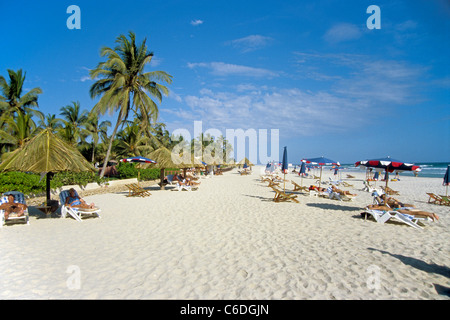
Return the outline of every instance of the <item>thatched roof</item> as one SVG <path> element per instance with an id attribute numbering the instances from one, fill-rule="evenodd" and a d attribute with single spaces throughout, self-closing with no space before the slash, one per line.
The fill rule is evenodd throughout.
<path id="1" fill-rule="evenodd" d="M 248 166 L 254 166 L 253 162 L 252 164 L 245 156 L 245 158 L 241 160 L 238 164 L 239 165 L 244 165 L 246 162 Z"/>
<path id="2" fill-rule="evenodd" d="M 0 171 L 17 171 L 38 173 L 49 172 L 71 171 L 72 172 L 95 171 L 95 169 L 84 157 L 77 149 L 57 137 L 49 130 L 44 130 L 20 148 L 11 153 L 0 165 Z"/>
<path id="3" fill-rule="evenodd" d="M 157 164 L 147 165 L 145 167 L 150 167 L 162 169 L 169 168 L 177 168 L 181 169 L 185 168 L 200 167 L 204 166 L 200 159 L 195 158 L 193 154 L 190 155 L 190 162 L 186 162 L 183 156 L 176 157 L 172 158 L 172 151 L 164 147 L 160 147 L 160 148 L 148 154 L 148 157 L 157 162 Z"/>

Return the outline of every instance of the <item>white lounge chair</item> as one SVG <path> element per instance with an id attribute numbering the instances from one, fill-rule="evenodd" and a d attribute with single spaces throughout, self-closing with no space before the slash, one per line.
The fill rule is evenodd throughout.
<path id="1" fill-rule="evenodd" d="M 188 191 L 194 191 L 198 189 L 198 187 L 197 186 L 193 186 L 182 184 L 181 185 L 178 181 L 175 188 L 175 189 L 172 190 L 181 191 L 185 190 Z"/>
<path id="2" fill-rule="evenodd" d="M 353 201 L 353 197 L 347 195 L 343 195 L 336 192 L 332 192 L 329 194 L 329 198 L 331 199 L 335 199 L 339 201 Z"/>
<path id="3" fill-rule="evenodd" d="M 69 196 L 69 190 L 64 190 L 59 194 L 61 205 L 61 218 L 66 218 L 67 214 L 68 214 L 78 221 L 81 222 L 83 217 L 93 217 L 98 216 L 96 217 L 101 218 L 100 214 L 101 210 L 102 209 L 96 208 L 92 209 L 76 208 L 70 207 L 65 205 L 66 198 Z M 76 195 L 78 195 L 76 191 L 75 190 Z"/>
<path id="4" fill-rule="evenodd" d="M 15 214 L 10 214 L 7 219 L 5 219 L 4 212 L 4 210 L 0 210 L 0 228 L 8 222 L 16 221 L 20 221 L 20 220 L 24 221 L 28 226 L 29 224 L 29 216 L 28 209 L 24 209 L 24 215 L 20 216 L 18 216 Z M 8 202 L 8 195 L 12 194 L 13 196 L 14 194 L 14 201 L 15 203 L 19 203 L 26 204 L 24 194 L 21 192 L 15 191 L 11 191 L 3 194 L 3 195 L 0 199 L 0 205 Z"/>
<path id="5" fill-rule="evenodd" d="M 377 188 L 375 188 L 371 185 L 370 184 L 367 180 L 364 180 L 363 182 L 364 186 L 362 190 L 363 191 L 367 191 L 372 193 L 378 190 L 375 189 Z"/>
<path id="6" fill-rule="evenodd" d="M 419 229 L 424 229 L 418 225 L 418 221 L 423 220 L 428 220 L 428 218 L 418 218 L 412 215 L 402 213 L 395 211 L 386 211 L 370 209 L 365 208 L 367 209 L 362 213 L 366 213 L 365 220 L 366 220 L 368 215 L 370 215 L 374 218 L 377 223 L 383 224 L 387 221 L 391 219 L 404 223 L 414 228 Z"/>

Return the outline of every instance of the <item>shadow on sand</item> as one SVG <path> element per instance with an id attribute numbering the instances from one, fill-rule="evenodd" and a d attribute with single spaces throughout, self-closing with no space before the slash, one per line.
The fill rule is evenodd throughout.
<path id="1" fill-rule="evenodd" d="M 386 251 L 373 248 L 368 248 L 368 250 L 377 251 L 383 254 L 386 254 L 398 259 L 403 263 L 410 266 L 428 273 L 433 273 L 441 275 L 445 277 L 450 278 L 450 268 L 446 266 L 442 266 L 440 265 L 427 263 L 421 260 L 414 258 L 398 254 L 393 254 Z M 450 296 L 450 288 L 437 284 L 433 284 L 438 294 L 443 295 Z"/>

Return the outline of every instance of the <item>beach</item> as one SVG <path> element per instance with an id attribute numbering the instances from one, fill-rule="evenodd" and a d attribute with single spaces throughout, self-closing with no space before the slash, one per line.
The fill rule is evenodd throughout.
<path id="1" fill-rule="evenodd" d="M 449 243 L 450 207 L 430 204 L 426 193 L 445 194 L 442 178 L 402 177 L 400 181 L 389 182 L 389 186 L 400 193 L 395 198 L 427 211 L 436 213 L 441 219 L 436 222 L 425 222 L 422 231 L 393 221 L 381 224 L 361 216 L 364 206 L 374 203 L 371 194 L 363 189 L 364 171 L 350 173 L 356 178 L 341 178 L 354 187 L 339 187 L 358 195 L 351 201 L 339 201 L 297 193 L 299 202 L 273 202 L 274 193 L 260 177 L 264 166 L 255 166 L 250 175 L 240 175 L 237 169 L 209 178 L 200 178 L 201 183 L 197 191 L 182 191 L 160 190 L 156 181 L 145 186 L 153 195 L 147 197 L 127 197 L 128 191 L 114 189 L 83 195 L 87 202 L 93 202 L 102 209 L 101 218 L 91 218 L 78 222 L 71 218 L 43 218 L 35 207 L 30 207 L 30 225 L 7 225 L 0 229 L 0 299 L 121 299 L 302 300 L 306 299 L 347 300 L 413 299 L 422 300 L 448 300 L 450 285 L 450 248 Z M 314 179 L 300 178 L 296 173 L 287 173 L 285 187 L 288 192 L 294 190 L 291 181 L 308 186 L 315 183 Z M 322 180 L 327 181 L 332 175 L 327 171 Z"/>

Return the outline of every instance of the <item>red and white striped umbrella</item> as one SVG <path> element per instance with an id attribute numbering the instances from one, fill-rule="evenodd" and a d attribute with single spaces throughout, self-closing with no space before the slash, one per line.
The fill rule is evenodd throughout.
<path id="1" fill-rule="evenodd" d="M 119 160 L 122 162 L 143 163 L 151 163 L 156 164 L 157 162 L 151 159 L 146 158 L 142 157 L 130 157 L 132 158 L 127 158 Z"/>
<path id="2" fill-rule="evenodd" d="M 412 163 L 408 163 L 401 161 L 393 159 L 389 157 L 384 158 L 369 160 L 365 160 L 356 162 L 354 166 L 359 166 L 369 168 L 380 168 L 386 170 L 386 188 L 388 184 L 388 173 L 396 171 L 421 171 L 420 166 L 415 165 Z"/>

